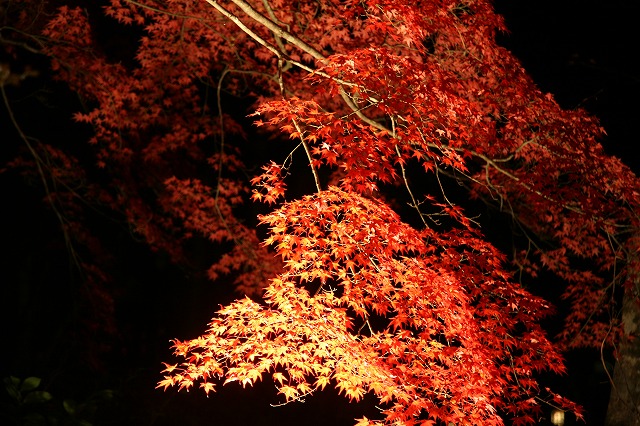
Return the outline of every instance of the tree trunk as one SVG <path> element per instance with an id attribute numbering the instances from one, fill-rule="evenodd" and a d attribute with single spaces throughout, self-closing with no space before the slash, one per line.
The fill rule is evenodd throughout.
<path id="1" fill-rule="evenodd" d="M 607 412 L 606 426 L 640 426 L 640 334 L 640 307 L 636 299 L 625 294 L 623 302 L 622 316 L 625 334 L 625 339 L 621 344 L 617 362 L 614 369 L 612 389 Z M 636 339 L 627 339 L 631 334 Z"/>

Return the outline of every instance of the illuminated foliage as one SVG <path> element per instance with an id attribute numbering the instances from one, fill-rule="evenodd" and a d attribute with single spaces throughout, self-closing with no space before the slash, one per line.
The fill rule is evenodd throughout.
<path id="1" fill-rule="evenodd" d="M 96 165 L 110 178 L 94 195 L 115 210 L 123 212 L 133 230 L 153 247 L 170 253 L 177 262 L 183 260 L 182 244 L 196 234 L 229 249 L 208 271 L 212 280 L 229 273 L 246 297 L 220 309 L 201 338 L 173 343 L 180 362 L 168 365 L 159 387 L 201 388 L 209 395 L 219 381 L 248 385 L 270 377 L 287 403 L 332 385 L 352 401 L 371 393 L 380 400 L 380 420 L 361 419 L 357 424 L 502 424 L 507 417 L 515 424 L 534 423 L 545 400 L 580 415 L 579 407 L 537 384 L 540 371 L 564 372 L 563 360 L 539 324 L 552 308 L 523 288 L 508 269 L 510 260 L 532 278 L 544 267 L 566 282 L 565 296 L 572 305 L 562 336 L 564 346 L 591 346 L 618 340 L 622 329 L 613 308 L 620 285 L 629 286 L 638 264 L 637 216 L 640 194 L 637 178 L 618 160 L 605 154 L 598 140 L 604 134 L 597 121 L 581 110 L 563 111 L 551 96 L 538 90 L 515 58 L 495 42 L 495 33 L 505 28 L 487 0 L 365 1 L 245 0 L 110 0 L 105 14 L 140 32 L 134 63 L 116 63 L 97 47 L 90 18 L 82 9 L 63 6 L 45 28 L 46 50 L 59 77 L 86 99 L 90 109 L 76 115 L 77 121 L 92 125 Z M 243 155 L 231 141 L 249 135 L 239 119 L 224 111 L 222 92 L 256 100 L 251 113 L 260 136 L 291 138 L 298 146 L 283 158 L 270 158 L 262 173 L 246 182 Z M 511 217 L 524 236 L 528 248 L 508 259 L 484 238 L 480 225 L 463 207 L 470 197 L 497 206 Z M 299 198 L 289 196 L 286 184 L 298 177 L 292 163 L 296 150 L 304 151 L 316 188 Z M 255 230 L 237 215 L 250 196 L 276 209 L 259 218 L 269 231 L 263 247 Z M 464 191 L 450 191 L 450 182 L 459 183 Z M 410 213 L 398 205 L 409 199 Z"/>

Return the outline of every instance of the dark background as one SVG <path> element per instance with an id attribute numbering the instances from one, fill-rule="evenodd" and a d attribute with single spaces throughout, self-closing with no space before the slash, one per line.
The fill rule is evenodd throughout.
<path id="1" fill-rule="evenodd" d="M 351 425 L 355 416 L 375 417 L 374 401 L 370 399 L 354 405 L 328 391 L 303 402 L 274 408 L 280 401 L 268 379 L 251 390 L 228 385 L 208 399 L 200 392 L 155 391 L 163 361 L 171 361 L 170 338 L 188 339 L 201 334 L 217 307 L 233 299 L 230 284 L 213 284 L 176 267 L 132 239 L 130 233 L 115 222 L 101 221 L 104 244 L 117 261 L 109 272 L 114 282 L 116 334 L 106 334 L 97 327 L 86 331 L 87 309 L 80 295 L 87 290 L 70 262 L 58 221 L 42 201 L 42 190 L 9 171 L 0 175 L 2 221 L 0 225 L 1 320 L 4 361 L 0 365 L 1 377 L 42 377 L 38 390 L 48 391 L 53 399 L 19 406 L 8 394 L 1 395 L 0 424 L 41 415 L 58 424 L 139 425 L 280 425 L 303 423 L 307 425 Z M 511 34 L 500 35 L 500 42 L 517 55 L 542 90 L 551 92 L 565 108 L 583 107 L 599 117 L 609 136 L 604 142 L 608 152 L 620 157 L 638 173 L 640 161 L 636 155 L 640 74 L 634 65 L 639 38 L 636 23 L 640 10 L 639 1 L 498 0 L 495 7 L 504 15 Z M 587 425 L 603 425 L 609 389 L 600 354 L 593 349 L 567 353 L 569 371 L 566 376 L 546 379 L 557 389 L 585 407 Z M 71 123 L 69 112 L 75 107 L 71 98 L 57 99 L 50 93 L 66 93 L 53 83 L 41 97 L 54 105 L 37 109 L 24 100 L 30 87 L 12 93 L 19 123 L 28 134 L 81 139 L 85 136 Z M 2 108 L 0 112 L 0 168 L 21 146 Z M 561 290 L 556 282 L 539 291 L 554 300 Z M 551 335 L 560 325 L 556 317 L 548 322 Z M 606 353 L 604 360 L 610 368 L 611 356 Z"/>
<path id="2" fill-rule="evenodd" d="M 636 20 L 640 11 L 640 2 L 620 0 L 589 0 L 529 1 L 499 0 L 495 2 L 498 12 L 504 16 L 511 33 L 500 37 L 501 43 L 516 55 L 522 62 L 524 67 L 543 91 L 552 93 L 563 108 L 581 107 L 598 117 L 608 134 L 603 143 L 607 152 L 620 158 L 639 175 L 640 169 L 639 140 L 636 128 L 640 111 L 638 104 L 640 97 L 640 74 L 634 58 L 640 34 Z M 553 381 L 566 389 L 565 393 L 586 408 L 586 425 L 603 425 L 610 389 L 603 364 L 612 369 L 613 356 L 605 351 L 603 359 L 598 350 L 581 350 L 567 353 L 568 376 Z M 557 295 L 557 289 L 542 289 L 545 296 Z M 551 331 L 561 325 L 557 321 L 548 325 Z M 561 305 L 560 300 L 554 299 L 555 304 Z M 550 286 L 560 286 L 560 282 Z"/>

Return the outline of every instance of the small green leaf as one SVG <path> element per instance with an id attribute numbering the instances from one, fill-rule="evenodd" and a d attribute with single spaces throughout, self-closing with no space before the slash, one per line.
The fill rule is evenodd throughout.
<path id="1" fill-rule="evenodd" d="M 27 394 L 24 400 L 25 403 L 43 403 L 51 400 L 52 398 L 51 394 L 49 392 L 43 391 L 36 391 Z"/>
<path id="2" fill-rule="evenodd" d="M 104 389 L 104 390 L 99 391 L 94 395 L 94 399 L 103 401 L 113 399 L 113 390 L 108 389 Z"/>
<path id="3" fill-rule="evenodd" d="M 77 403 L 73 400 L 68 399 L 63 401 L 63 406 L 66 412 L 72 415 L 74 415 L 76 411 L 77 407 Z"/>
<path id="4" fill-rule="evenodd" d="M 20 384 L 20 379 L 16 377 L 12 376 L 8 377 L 5 377 L 3 380 L 5 384 L 5 386 L 13 386 L 17 388 Z"/>
<path id="5" fill-rule="evenodd" d="M 28 392 L 34 390 L 39 387 L 40 383 L 41 383 L 41 379 L 37 377 L 27 377 L 22 383 L 19 389 L 23 392 Z"/>
<path id="6" fill-rule="evenodd" d="M 3 379 L 5 386 L 5 388 L 10 397 L 18 401 L 21 399 L 21 394 L 19 390 L 20 381 L 18 378 L 11 376 L 12 377 L 7 377 Z"/>

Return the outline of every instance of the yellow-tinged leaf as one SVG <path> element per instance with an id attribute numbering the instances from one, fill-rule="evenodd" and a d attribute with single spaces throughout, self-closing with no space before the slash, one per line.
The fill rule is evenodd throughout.
<path id="1" fill-rule="evenodd" d="M 304 382 L 300 382 L 296 387 L 298 391 L 302 394 L 306 394 L 310 392 L 312 390 L 308 383 Z"/>
<path id="2" fill-rule="evenodd" d="M 287 381 L 287 378 L 280 372 L 274 372 L 272 376 L 273 380 L 278 382 L 281 386 L 283 383 L 283 382 Z"/>
<path id="3" fill-rule="evenodd" d="M 297 389 L 291 386 L 285 385 L 280 388 L 279 393 L 283 394 L 287 400 L 285 401 L 289 401 L 296 398 L 297 397 L 299 393 Z"/>
<path id="4" fill-rule="evenodd" d="M 161 372 L 165 372 L 170 373 L 176 368 L 178 364 L 174 364 L 172 365 L 163 362 L 163 364 L 167 367 Z"/>
<path id="5" fill-rule="evenodd" d="M 366 417 L 362 417 L 361 419 L 358 419 L 358 423 L 354 426 L 370 426 L 374 424 Z"/>
<path id="6" fill-rule="evenodd" d="M 208 397 L 208 395 L 211 391 L 215 392 L 215 384 L 214 384 L 210 382 L 204 382 L 200 384 L 200 387 L 204 389 L 204 390 Z"/>
<path id="7" fill-rule="evenodd" d="M 156 387 L 156 389 L 162 387 L 163 387 L 163 390 L 166 390 L 170 386 L 174 386 L 174 382 L 172 377 L 168 376 L 164 376 L 164 380 L 160 381 Z"/>
<path id="8" fill-rule="evenodd" d="M 318 388 L 323 389 L 327 386 L 326 385 L 330 383 L 330 378 L 326 376 L 322 375 L 323 376 L 318 376 L 318 377 L 315 383 L 315 387 Z"/>

